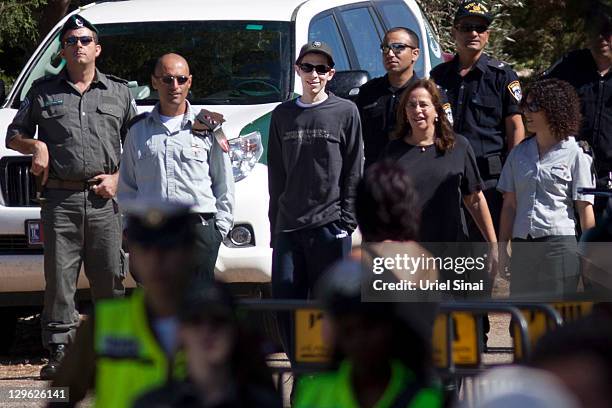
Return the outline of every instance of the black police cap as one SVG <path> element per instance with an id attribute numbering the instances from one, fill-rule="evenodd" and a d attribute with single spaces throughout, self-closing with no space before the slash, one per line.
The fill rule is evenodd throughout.
<path id="1" fill-rule="evenodd" d="M 63 39 L 64 35 L 70 30 L 82 28 L 86 28 L 90 29 L 94 33 L 98 34 L 97 28 L 91 23 L 87 20 L 81 16 L 76 14 L 69 17 L 62 27 L 60 34 L 60 39 Z"/>
<path id="2" fill-rule="evenodd" d="M 487 24 L 491 24 L 493 20 L 493 15 L 488 7 L 483 2 L 471 1 L 466 1 L 461 4 L 458 9 L 455 15 L 454 19 L 454 23 L 456 23 L 461 19 L 467 17 L 478 17 L 482 18 L 486 20 Z"/>
<path id="3" fill-rule="evenodd" d="M 296 63 L 299 64 L 304 56 L 309 53 L 318 53 L 324 55 L 328 58 L 330 65 L 333 68 L 335 64 L 333 57 L 333 53 L 330 47 L 325 43 L 320 41 L 311 41 L 301 47 L 299 54 L 296 60 Z"/>
<path id="4" fill-rule="evenodd" d="M 129 243 L 135 243 L 144 246 L 154 246 L 163 248 L 192 247 L 195 239 L 195 228 L 194 215 L 189 212 L 190 207 L 185 205 L 166 202 L 130 201 L 122 203 L 122 208 L 127 217 L 127 238 Z"/>

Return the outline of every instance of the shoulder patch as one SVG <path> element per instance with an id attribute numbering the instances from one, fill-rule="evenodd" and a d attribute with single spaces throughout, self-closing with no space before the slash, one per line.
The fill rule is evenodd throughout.
<path id="1" fill-rule="evenodd" d="M 111 80 L 115 82 L 121 83 L 125 85 L 126 85 L 130 82 L 129 81 L 119 77 L 115 76 L 111 74 L 105 74 L 106 77 Z"/>
<path id="2" fill-rule="evenodd" d="M 520 83 L 518 80 L 517 80 L 510 82 L 507 87 L 510 93 L 517 102 L 521 102 L 522 98 L 522 91 Z"/>
<path id="3" fill-rule="evenodd" d="M 56 75 L 47 75 L 37 79 L 32 82 L 32 87 L 42 83 L 50 80 L 56 77 Z"/>
<path id="4" fill-rule="evenodd" d="M 127 129 L 130 129 L 133 125 L 142 120 L 146 118 L 150 115 L 150 112 L 144 112 L 135 116 L 129 121 L 127 125 Z"/>

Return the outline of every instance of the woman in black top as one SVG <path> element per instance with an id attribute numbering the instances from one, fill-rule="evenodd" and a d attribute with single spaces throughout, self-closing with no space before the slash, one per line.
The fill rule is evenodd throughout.
<path id="1" fill-rule="evenodd" d="M 483 185 L 478 170 L 474 153 L 467 139 L 454 133 L 440 101 L 440 95 L 437 87 L 432 80 L 422 79 L 414 82 L 402 97 L 397 112 L 397 126 L 394 135 L 396 139 L 389 143 L 382 156 L 394 160 L 405 168 L 411 176 L 418 195 L 418 206 L 421 210 L 421 219 L 419 237 L 421 243 L 444 242 L 464 242 L 469 240 L 462 206 L 462 202 L 489 243 L 496 243 L 496 237 L 488 207 L 482 191 Z M 489 245 L 489 268 L 497 265 L 497 248 L 493 245 Z M 430 250 L 435 253 L 439 252 L 433 246 Z"/>

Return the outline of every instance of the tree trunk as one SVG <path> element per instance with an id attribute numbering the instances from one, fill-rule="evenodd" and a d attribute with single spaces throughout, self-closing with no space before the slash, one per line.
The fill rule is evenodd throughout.
<path id="1" fill-rule="evenodd" d="M 40 39 L 44 38 L 47 34 L 57 23 L 61 18 L 65 16 L 67 12 L 71 2 L 70 0 L 48 0 L 47 4 L 44 8 L 42 12 L 39 27 Z"/>

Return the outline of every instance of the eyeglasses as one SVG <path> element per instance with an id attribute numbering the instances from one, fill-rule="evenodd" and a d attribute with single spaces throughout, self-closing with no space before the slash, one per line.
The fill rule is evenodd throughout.
<path id="1" fill-rule="evenodd" d="M 64 45 L 67 46 L 72 46 L 76 45 L 79 41 L 83 46 L 87 46 L 95 40 L 92 36 L 69 36 L 71 37 L 67 37 L 64 41 Z"/>
<path id="2" fill-rule="evenodd" d="M 382 44 L 380 45 L 380 49 L 383 54 L 387 54 L 391 49 L 395 55 L 401 53 L 408 48 L 412 49 L 416 49 L 419 47 L 415 47 L 407 44 L 399 43 L 391 43 L 387 44 Z"/>
<path id="3" fill-rule="evenodd" d="M 488 30 L 488 25 L 482 24 L 474 24 L 463 23 L 455 25 L 455 28 L 460 32 L 465 33 L 469 33 L 475 31 L 480 34 Z"/>
<path id="4" fill-rule="evenodd" d="M 527 111 L 533 113 L 540 111 L 541 109 L 537 102 L 533 98 L 529 103 L 525 98 L 521 104 L 521 108 L 523 111 Z"/>
<path id="5" fill-rule="evenodd" d="M 302 64 L 298 64 L 298 66 L 303 72 L 308 73 L 312 72 L 314 68 L 314 70 L 318 73 L 316 74 L 325 74 L 329 72 L 332 68 L 326 65 L 320 64 L 322 65 L 314 65 L 307 63 L 300 63 Z"/>
<path id="6" fill-rule="evenodd" d="M 189 79 L 189 77 L 187 76 L 182 75 L 178 76 L 172 76 L 168 75 L 164 76 L 155 76 L 154 74 L 154 77 L 161 80 L 164 84 L 168 85 L 172 85 L 174 84 L 174 80 L 176 80 L 179 85 L 184 85 Z"/>

